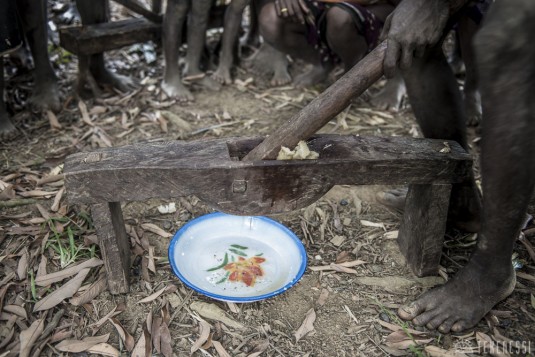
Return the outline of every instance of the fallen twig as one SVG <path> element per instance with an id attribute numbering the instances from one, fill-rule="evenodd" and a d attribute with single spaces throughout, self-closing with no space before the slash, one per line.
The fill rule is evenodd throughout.
<path id="1" fill-rule="evenodd" d="M 5 208 L 11 208 L 20 206 L 34 204 L 38 202 L 34 199 L 12 199 L 14 200 L 4 201 L 0 201 L 0 209 Z"/>

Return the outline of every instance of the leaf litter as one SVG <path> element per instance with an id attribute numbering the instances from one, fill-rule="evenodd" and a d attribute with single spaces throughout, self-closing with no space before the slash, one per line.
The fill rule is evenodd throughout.
<path id="1" fill-rule="evenodd" d="M 82 101 L 67 99 L 62 113 L 22 119 L 25 135 L 1 146 L 6 149 L 0 172 L 0 303 L 4 318 L 0 331 L 0 349 L 16 356 L 22 351 L 28 355 L 50 355 L 62 341 L 85 341 L 93 335 L 110 336 L 107 340 L 94 344 L 85 353 L 114 356 L 119 353 L 143 356 L 159 351 L 163 355 L 169 354 L 169 344 L 176 355 L 188 355 L 199 335 L 199 315 L 210 325 L 208 337 L 193 355 L 347 355 L 383 356 L 388 336 L 399 331 L 389 329 L 379 322 L 383 313 L 371 299 L 376 297 L 388 310 L 410 301 L 428 286 L 415 282 L 392 248 L 401 217 L 373 204 L 373 197 L 360 189 L 336 188 L 341 192 L 316 202 L 306 217 L 304 211 L 277 217 L 303 238 L 309 257 L 309 268 L 300 283 L 279 297 L 235 308 L 205 298 L 184 287 L 172 274 L 165 260 L 167 244 L 173 232 L 190 219 L 212 210 L 191 197 L 176 198 L 176 211 L 156 216 L 145 209 L 145 203 L 124 206 L 125 222 L 138 232 L 129 231 L 129 237 L 146 262 L 148 281 L 140 277 L 141 264 L 133 259 L 131 293 L 114 298 L 105 289 L 102 264 L 87 266 L 82 264 L 100 257 L 88 206 L 69 206 L 59 165 L 72 152 L 152 140 L 203 139 L 215 137 L 265 135 L 317 95 L 317 91 L 295 89 L 290 87 L 264 88 L 261 81 L 240 69 L 236 83 L 217 94 L 195 92 L 199 105 L 180 106 L 170 100 L 159 100 L 148 88 L 154 81 L 127 95 Z M 475 328 L 481 343 L 503 344 L 506 338 L 515 341 L 535 340 L 531 327 L 535 317 L 532 249 L 534 236 L 527 234 L 517 247 L 525 266 L 519 270 L 520 287 L 496 311 L 491 327 L 484 321 Z M 373 135 L 419 135 L 411 115 L 406 112 L 391 114 L 371 108 L 360 98 L 321 131 L 344 134 Z M 429 356 L 459 356 L 476 354 L 477 334 L 444 338 L 434 332 L 429 332 L 430 342 L 418 348 Z M 469 254 L 466 249 L 448 247 L 448 255 L 462 266 Z M 119 49 L 108 56 L 119 70 L 130 73 Z M 69 87 L 76 64 L 61 64 L 71 71 L 60 71 L 61 85 Z M 209 318 L 193 308 L 198 301 L 218 308 Z M 443 259 L 444 273 L 451 277 L 457 269 L 456 265 Z M 56 293 L 62 301 L 52 307 L 49 296 Z M 387 289 L 383 285 L 400 282 L 400 289 Z M 306 332 L 296 343 L 296 334 L 301 325 Z M 154 295 L 172 284 L 178 289 Z M 406 337 L 395 335 L 390 340 L 404 343 Z M 28 328 L 43 332 L 35 339 Z M 367 263 L 351 266 L 343 264 L 359 260 Z M 170 203 L 160 199 L 151 208 Z M 161 316 L 164 310 L 171 312 L 168 318 Z M 311 325 L 311 308 L 316 316 Z M 69 227 L 73 233 L 72 241 L 68 233 Z M 36 305 L 41 311 L 33 312 Z"/>

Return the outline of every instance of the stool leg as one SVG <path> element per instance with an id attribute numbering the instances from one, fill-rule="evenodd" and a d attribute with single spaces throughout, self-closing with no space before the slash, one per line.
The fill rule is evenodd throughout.
<path id="1" fill-rule="evenodd" d="M 130 251 L 130 247 L 124 223 L 120 202 L 108 202 L 106 203 L 99 203 L 91 205 L 91 213 L 98 238 L 101 252 L 107 274 L 108 286 L 112 294 L 127 293 L 129 289 Z"/>
<path id="2" fill-rule="evenodd" d="M 451 185 L 410 185 L 406 200 L 403 220 L 400 229 L 398 237 L 398 242 L 401 251 L 405 257 L 408 264 L 415 275 L 419 277 L 433 275 L 437 274 L 443 245 L 451 189 Z"/>

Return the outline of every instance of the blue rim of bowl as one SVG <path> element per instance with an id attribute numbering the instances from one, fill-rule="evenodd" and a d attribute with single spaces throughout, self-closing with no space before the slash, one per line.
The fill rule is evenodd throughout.
<path id="1" fill-rule="evenodd" d="M 270 293 L 256 296 L 246 297 L 237 297 L 215 294 L 199 288 L 187 280 L 180 272 L 174 260 L 172 252 L 174 251 L 175 246 L 185 231 L 191 226 L 199 223 L 204 220 L 218 217 L 231 216 L 231 215 L 219 212 L 215 212 L 198 217 L 190 221 L 180 228 L 177 233 L 173 236 L 168 249 L 168 259 L 175 274 L 185 285 L 197 292 L 217 300 L 240 303 L 243 302 L 253 302 L 262 300 L 276 296 L 284 292 L 294 285 L 300 280 L 306 269 L 307 261 L 306 251 L 302 243 L 296 235 L 289 228 L 278 222 L 270 218 L 262 216 L 250 216 L 265 221 L 277 227 L 286 233 L 294 242 L 299 249 L 301 260 L 301 264 L 298 272 L 292 280 L 284 286 Z"/>

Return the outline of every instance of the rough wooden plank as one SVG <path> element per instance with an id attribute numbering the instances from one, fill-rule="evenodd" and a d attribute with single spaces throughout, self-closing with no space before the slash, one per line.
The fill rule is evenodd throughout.
<path id="1" fill-rule="evenodd" d="M 443 245 L 451 189 L 451 185 L 410 185 L 405 205 L 404 214 L 398 237 L 398 242 L 399 246 L 414 274 L 420 277 L 425 276 L 434 275 L 437 273 Z"/>
<path id="2" fill-rule="evenodd" d="M 60 43 L 63 48 L 77 55 L 88 55 L 103 52 L 121 47 L 151 40 L 156 40 L 160 37 L 161 31 L 161 24 L 154 23 L 142 18 L 133 18 L 131 19 L 97 24 L 85 26 L 79 26 L 65 27 L 60 29 Z"/>
<path id="3" fill-rule="evenodd" d="M 231 160 L 232 156 L 242 157 L 248 149 L 262 139 L 221 139 L 196 142 L 176 142 L 135 145 L 74 154 L 66 159 L 65 167 L 67 192 L 70 201 L 83 203 L 125 201 L 140 201 L 151 198 L 170 198 L 188 195 L 195 195 L 219 211 L 237 214 L 262 214 L 286 212 L 304 207 L 318 199 L 334 185 L 397 184 L 446 184 L 463 181 L 471 167 L 471 157 L 456 143 L 449 143 L 452 152 L 443 153 L 444 144 L 442 140 L 325 135 L 312 138 L 309 145 L 320 152 L 320 160 L 278 161 L 274 160 L 251 162 Z"/>
<path id="4" fill-rule="evenodd" d="M 361 94 L 383 76 L 383 64 L 386 47 L 386 42 L 382 42 L 371 52 L 333 84 L 288 121 L 279 126 L 274 132 L 244 158 L 247 162 L 264 159 L 274 159 L 282 146 L 293 148 L 300 140 L 308 138 L 315 133 L 349 105 L 350 101 Z"/>
<path id="5" fill-rule="evenodd" d="M 108 286 L 112 294 L 127 293 L 129 289 L 130 247 L 125 228 L 120 202 L 109 202 L 107 203 L 98 203 L 91 205 L 91 213 L 99 242 L 101 252 L 107 274 L 108 282 Z"/>

